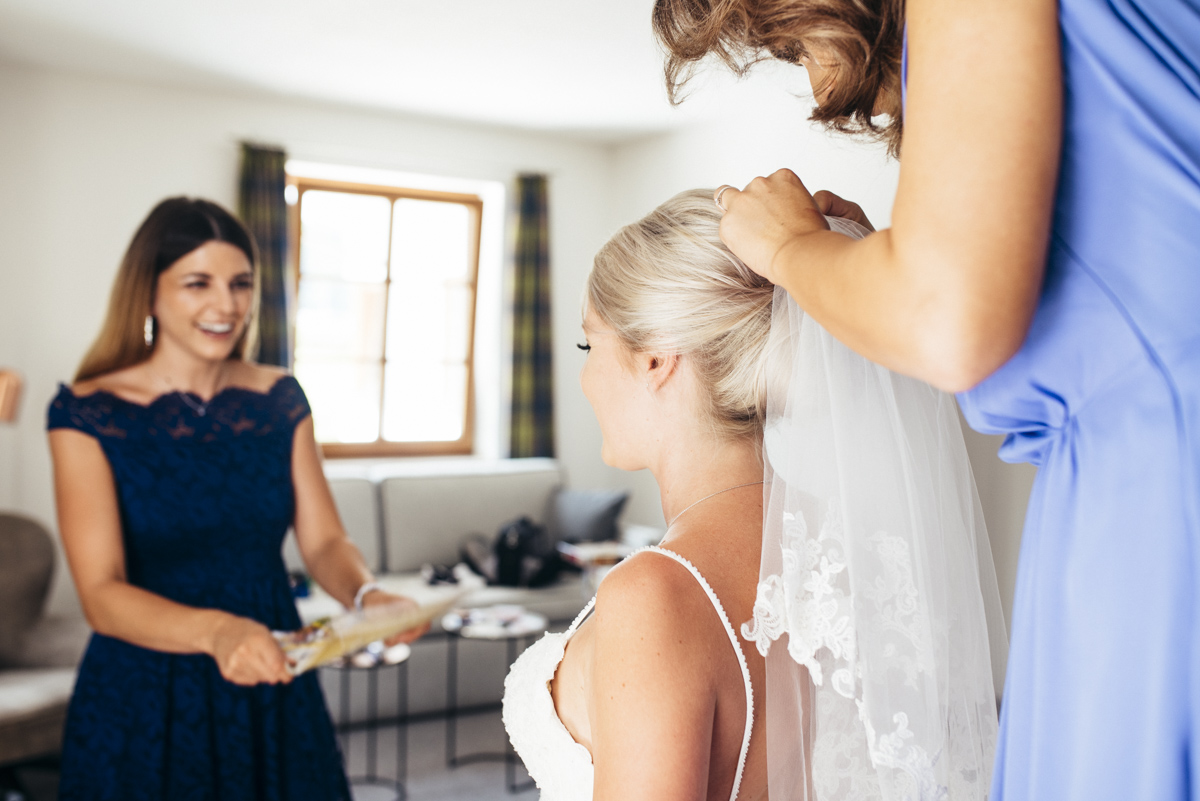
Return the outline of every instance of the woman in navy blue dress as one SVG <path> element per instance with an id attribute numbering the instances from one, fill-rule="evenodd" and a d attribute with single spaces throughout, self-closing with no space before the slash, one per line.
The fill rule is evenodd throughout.
<path id="1" fill-rule="evenodd" d="M 856 243 L 828 232 L 820 212 L 862 218 L 858 208 L 826 192 L 812 196 L 790 170 L 719 192 L 723 239 L 746 264 L 783 287 L 828 330 L 871 359 L 955 392 L 968 421 L 982 432 L 1006 434 L 1000 457 L 1039 465 L 1020 556 L 993 794 L 994 799 L 1162 801 L 1200 797 L 1200 6 L 1190 0 L 657 0 L 655 26 L 669 53 L 668 78 L 678 83 L 703 56 L 714 53 L 736 68 L 765 52 L 808 67 L 818 105 L 815 117 L 840 129 L 880 134 L 903 159 L 891 228 Z"/>
<path id="2" fill-rule="evenodd" d="M 79 596 L 94 633 L 81 665 L 64 735 L 60 793 L 61 799 L 244 799 L 348 801 L 350 795 L 331 723 L 314 674 L 292 678 L 270 631 L 300 626 L 281 555 L 282 538 L 293 524 L 304 563 L 321 586 L 346 606 L 400 601 L 379 589 L 340 523 L 323 474 L 305 394 L 292 376 L 248 362 L 255 301 L 255 247 L 248 231 L 232 215 L 212 202 L 175 197 L 158 204 L 135 234 L 117 276 L 104 326 L 71 387 L 63 386 L 48 411 L 60 530 Z"/>

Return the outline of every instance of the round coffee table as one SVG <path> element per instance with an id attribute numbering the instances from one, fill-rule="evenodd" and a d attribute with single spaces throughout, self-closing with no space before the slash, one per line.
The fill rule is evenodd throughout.
<path id="1" fill-rule="evenodd" d="M 503 752 L 480 752 L 464 755 L 457 754 L 458 682 L 458 642 L 460 638 L 479 640 L 504 641 L 506 645 L 507 663 L 510 667 L 517 657 L 518 645 L 524 645 L 531 637 L 544 633 L 548 626 L 548 619 L 543 615 L 526 611 L 518 607 L 504 606 L 479 609 L 456 610 L 443 617 L 442 626 L 448 638 L 447 673 L 446 762 L 449 768 L 481 761 L 503 761 L 505 765 L 506 788 L 511 794 L 534 787 L 533 781 L 517 784 L 516 769 L 519 760 L 506 735 Z"/>
<path id="2" fill-rule="evenodd" d="M 339 719 L 337 730 L 343 736 L 343 754 L 349 773 L 350 751 L 350 734 L 355 731 L 366 730 L 366 774 L 349 777 L 356 801 L 400 801 L 407 798 L 406 780 L 407 768 L 408 660 L 411 655 L 411 648 L 404 643 L 386 648 L 380 643 L 372 643 L 366 649 L 323 667 L 339 672 Z M 397 730 L 396 774 L 393 780 L 378 775 L 378 730 L 394 722 Z M 378 707 L 378 682 L 380 670 L 392 667 L 397 667 L 398 692 L 396 715 L 392 718 L 380 717 Z M 367 684 L 367 719 L 360 721 L 350 722 L 350 687 L 351 675 L 360 672 L 365 673 Z"/>

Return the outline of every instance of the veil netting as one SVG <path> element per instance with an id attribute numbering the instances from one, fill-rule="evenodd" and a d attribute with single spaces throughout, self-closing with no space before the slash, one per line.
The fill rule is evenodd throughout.
<path id="1" fill-rule="evenodd" d="M 890 372 L 848 349 L 802 311 L 783 289 L 776 287 L 770 336 L 765 459 L 763 550 L 753 618 L 741 630 L 766 658 L 766 731 L 769 792 L 772 801 L 922 801 L 987 799 L 997 731 L 997 701 L 1008 644 L 987 535 L 953 398 L 920 381 Z M 859 239 L 866 229 L 831 217 L 830 228 Z"/>

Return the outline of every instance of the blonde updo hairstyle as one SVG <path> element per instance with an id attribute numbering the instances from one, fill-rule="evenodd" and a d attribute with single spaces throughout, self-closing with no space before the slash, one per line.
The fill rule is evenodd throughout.
<path id="1" fill-rule="evenodd" d="M 621 229 L 597 254 L 586 285 L 585 306 L 613 329 L 617 337 L 632 353 L 670 352 L 691 363 L 716 433 L 731 438 L 761 438 L 766 412 L 765 364 L 774 286 L 745 266 L 718 238 L 720 214 L 713 201 L 713 190 L 694 189 L 676 195 L 642 219 Z"/>

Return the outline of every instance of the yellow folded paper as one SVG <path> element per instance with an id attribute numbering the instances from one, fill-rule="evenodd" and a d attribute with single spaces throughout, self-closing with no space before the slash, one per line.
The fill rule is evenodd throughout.
<path id="1" fill-rule="evenodd" d="M 415 606 L 410 603 L 400 603 L 374 606 L 329 618 L 323 618 L 295 631 L 272 632 L 288 658 L 290 674 L 297 675 L 355 653 L 370 644 L 428 623 L 449 611 L 470 590 L 462 590 L 448 595 L 436 601 Z"/>

